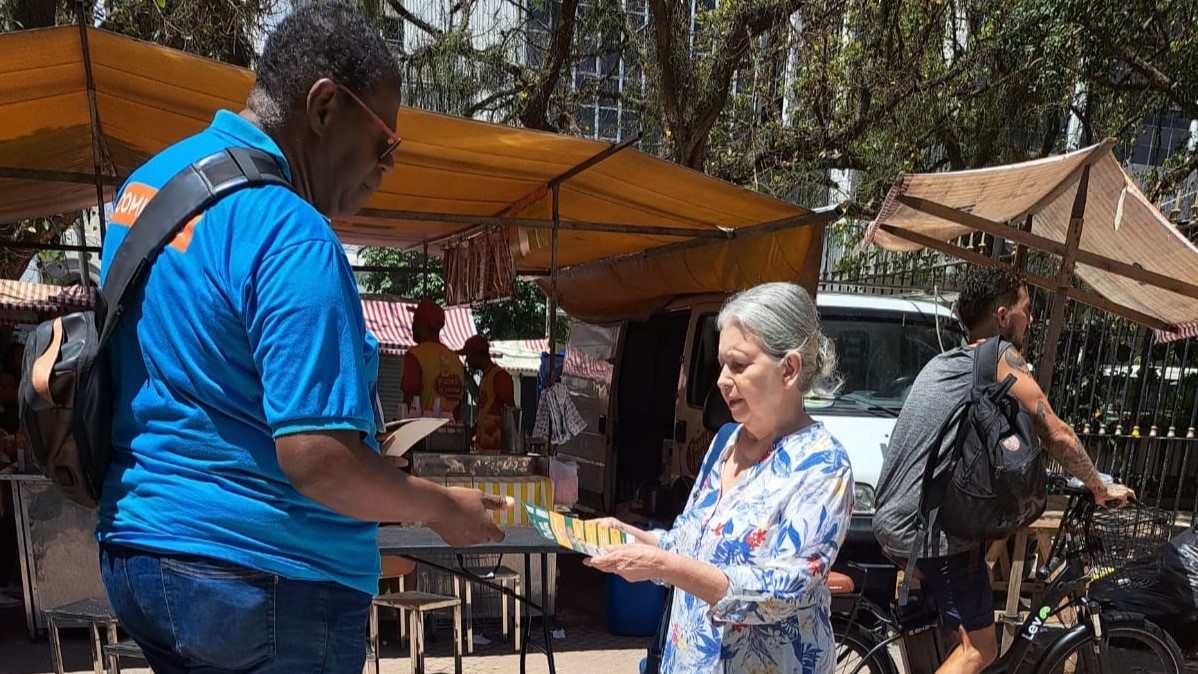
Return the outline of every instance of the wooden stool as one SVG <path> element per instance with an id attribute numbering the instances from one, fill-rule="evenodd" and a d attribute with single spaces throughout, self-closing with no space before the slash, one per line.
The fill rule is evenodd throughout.
<path id="1" fill-rule="evenodd" d="M 424 614 L 430 611 L 453 608 L 454 647 L 455 651 L 455 673 L 462 674 L 461 600 L 458 598 L 413 591 L 382 594 L 373 600 L 370 615 L 368 660 L 373 661 L 376 674 L 380 671 L 379 656 L 378 608 L 385 607 L 408 612 L 410 622 L 409 645 L 412 666 L 414 674 L 424 674 Z"/>
<path id="2" fill-rule="evenodd" d="M 44 615 L 47 621 L 53 666 L 56 674 L 64 674 L 59 628 L 65 626 L 83 626 L 88 628 L 91 636 L 91 650 L 95 674 L 104 674 L 104 661 L 103 643 L 100 632 L 102 625 L 106 630 L 106 637 L 109 643 L 117 643 L 117 620 L 108 603 L 102 599 L 85 599 L 44 611 Z M 111 668 L 115 668 L 116 661 L 114 656 L 109 663 Z"/>
<path id="3" fill-rule="evenodd" d="M 110 643 L 104 646 L 103 651 L 110 664 L 110 674 L 119 674 L 119 659 L 122 657 L 129 657 L 145 661 L 144 654 L 139 646 L 131 638 L 114 643 Z"/>
<path id="4" fill-rule="evenodd" d="M 416 568 L 416 564 L 413 560 L 399 556 L 383 555 L 381 559 L 380 585 L 382 589 L 381 594 L 407 591 L 407 578 L 414 575 Z M 397 620 L 399 640 L 401 644 L 406 637 L 406 617 L 402 609 L 395 609 Z M 415 577 L 412 577 L 412 589 L 416 589 Z"/>
<path id="5" fill-rule="evenodd" d="M 466 573 L 497 584 L 503 587 L 510 585 L 513 592 L 519 596 L 521 589 L 521 575 L 510 567 L 498 566 L 493 569 L 489 568 L 471 568 L 463 569 Z M 454 575 L 454 589 L 456 594 L 463 599 L 465 607 L 466 647 L 468 653 L 473 653 L 472 592 L 472 584 L 468 579 Z M 513 600 L 514 608 L 513 614 L 514 620 L 514 649 L 519 651 L 521 643 L 521 602 Z M 501 592 L 501 615 L 502 635 L 506 639 L 509 633 L 508 606 L 508 595 Z"/>

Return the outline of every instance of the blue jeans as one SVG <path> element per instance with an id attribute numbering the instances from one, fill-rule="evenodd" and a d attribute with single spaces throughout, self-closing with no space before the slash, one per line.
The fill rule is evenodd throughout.
<path id="1" fill-rule="evenodd" d="M 141 647 L 153 671 L 159 674 L 208 674 L 242 672 L 249 674 L 301 673 L 356 674 L 361 673 L 366 657 L 368 614 L 372 596 L 336 583 L 290 580 L 223 561 L 195 556 L 158 554 L 112 544 L 101 544 L 101 570 L 108 598 L 121 625 Z"/>

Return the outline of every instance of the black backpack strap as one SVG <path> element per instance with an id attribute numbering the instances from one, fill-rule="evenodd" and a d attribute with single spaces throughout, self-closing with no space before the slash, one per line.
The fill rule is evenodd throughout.
<path id="1" fill-rule="evenodd" d="M 974 384 L 976 388 L 983 388 L 997 381 L 997 370 L 1002 350 L 1002 340 L 998 335 L 986 340 L 976 348 L 974 360 Z"/>
<path id="2" fill-rule="evenodd" d="M 977 347 L 974 363 L 974 381 L 975 391 L 981 391 L 997 381 L 997 371 L 1001 354 L 1005 351 L 1001 338 L 997 336 L 988 339 L 982 344 Z M 1016 382 L 1015 375 L 1008 374 L 1000 388 L 992 392 L 990 396 L 995 401 L 999 400 L 1008 393 Z M 1012 344 L 1006 348 L 1014 348 Z"/>
<path id="3" fill-rule="evenodd" d="M 936 488 L 935 471 L 939 461 L 942 446 L 950 430 L 959 427 L 962 419 L 968 414 L 969 400 L 964 400 L 956 406 L 942 426 L 928 453 L 921 485 L 919 508 L 917 512 L 917 525 L 915 541 L 907 557 L 907 563 L 902 584 L 900 588 L 898 602 L 899 606 L 905 606 L 909 600 L 910 582 L 915 570 L 916 559 L 927 552 L 931 530 L 932 511 L 938 509 L 943 498 L 944 487 Z M 961 450 L 964 441 L 962 433 L 958 432 L 953 451 L 954 455 Z"/>
<path id="4" fill-rule="evenodd" d="M 141 287 L 156 257 L 190 219 L 208 208 L 220 199 L 240 189 L 254 185 L 271 184 L 293 189 L 277 160 L 269 153 L 254 148 L 230 147 L 189 165 L 177 174 L 152 198 L 138 217 L 118 249 L 108 271 L 102 294 L 107 302 L 99 342 L 100 349 L 104 347 L 118 323 L 132 294 Z"/>

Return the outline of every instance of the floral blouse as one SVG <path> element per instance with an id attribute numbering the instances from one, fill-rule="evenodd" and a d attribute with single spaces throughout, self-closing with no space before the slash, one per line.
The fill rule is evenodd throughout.
<path id="1" fill-rule="evenodd" d="M 835 660 L 835 644 L 830 622 L 830 594 L 824 579 L 842 544 L 853 508 L 853 478 L 845 449 L 817 422 L 781 439 L 720 499 L 720 473 L 741 428 L 732 433 L 725 447 L 710 447 L 709 452 L 720 452 L 718 461 L 697 479 L 687 505 L 670 531 L 655 531 L 662 549 L 716 565 L 729 577 L 728 593 L 713 606 L 680 590 L 675 590 L 668 636 L 661 667 L 662 672 L 743 672 L 753 674 L 823 674 L 832 672 Z"/>

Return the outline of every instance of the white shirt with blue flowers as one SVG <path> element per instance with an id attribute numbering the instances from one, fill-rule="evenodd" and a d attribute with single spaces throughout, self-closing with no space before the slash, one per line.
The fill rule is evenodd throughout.
<path id="1" fill-rule="evenodd" d="M 823 674 L 834 671 L 835 645 L 830 622 L 830 594 L 824 579 L 842 544 L 853 508 L 853 478 L 845 448 L 818 422 L 776 441 L 767 454 L 720 499 L 720 473 L 741 428 L 734 430 L 726 446 L 707 450 L 721 453 L 714 466 L 698 477 L 686 507 L 670 531 L 656 531 L 660 548 L 715 565 L 727 575 L 730 583 L 725 597 L 713 606 L 680 590 L 675 591 L 661 672 L 742 672 L 752 674 Z"/>

